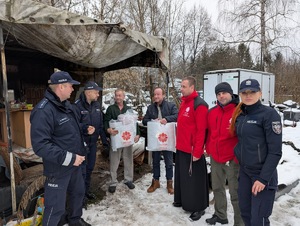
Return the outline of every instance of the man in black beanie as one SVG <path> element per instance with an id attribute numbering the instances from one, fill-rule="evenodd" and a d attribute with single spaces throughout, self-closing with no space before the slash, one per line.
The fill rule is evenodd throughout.
<path id="1" fill-rule="evenodd" d="M 215 91 L 217 99 L 217 105 L 209 110 L 208 115 L 208 133 L 206 145 L 206 151 L 211 160 L 211 172 L 212 186 L 215 202 L 214 207 L 215 211 L 212 217 L 206 220 L 207 224 L 214 225 L 217 223 L 228 224 L 227 211 L 227 201 L 225 188 L 226 178 L 228 182 L 229 191 L 234 212 L 234 223 L 230 225 L 239 226 L 244 225 L 240 215 L 237 190 L 238 186 L 238 172 L 239 166 L 234 154 L 234 147 L 237 143 L 237 137 L 230 134 L 229 130 L 232 114 L 236 106 L 239 102 L 238 96 L 233 94 L 233 91 L 230 85 L 226 82 L 222 82 L 215 87 Z"/>
<path id="2" fill-rule="evenodd" d="M 223 92 L 228 93 L 232 96 L 233 95 L 233 91 L 229 83 L 225 82 L 221 82 L 223 83 L 219 83 L 215 88 L 215 93 L 217 97 L 218 93 Z"/>

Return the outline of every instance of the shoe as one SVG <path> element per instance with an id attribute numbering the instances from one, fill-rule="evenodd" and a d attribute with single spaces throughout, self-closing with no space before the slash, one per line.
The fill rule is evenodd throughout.
<path id="1" fill-rule="evenodd" d="M 169 194 L 174 194 L 173 184 L 173 180 L 167 180 L 167 190 Z"/>
<path id="2" fill-rule="evenodd" d="M 200 219 L 205 213 L 204 209 L 203 211 L 195 212 L 192 213 L 189 218 L 193 221 L 196 221 Z"/>
<path id="3" fill-rule="evenodd" d="M 90 226 L 92 225 L 88 223 L 81 218 L 78 222 L 73 223 L 69 223 L 69 226 Z"/>
<path id="4" fill-rule="evenodd" d="M 206 222 L 211 225 L 215 225 L 217 223 L 224 224 L 228 224 L 228 219 L 222 219 L 217 216 L 218 215 L 213 214 L 212 218 L 206 219 Z"/>
<path id="5" fill-rule="evenodd" d="M 95 194 L 91 192 L 87 192 L 89 193 L 85 193 L 87 194 L 85 195 L 88 200 L 95 200 L 97 198 Z"/>
<path id="6" fill-rule="evenodd" d="M 151 186 L 147 189 L 148 194 L 149 193 L 152 193 L 153 192 L 158 188 L 160 188 L 160 184 L 159 180 L 153 179 L 152 180 Z"/>
<path id="7" fill-rule="evenodd" d="M 134 189 L 135 187 L 135 185 L 130 181 L 129 181 L 124 184 L 130 189 Z"/>
<path id="8" fill-rule="evenodd" d="M 182 204 L 177 202 L 173 202 L 172 205 L 175 207 L 182 207 Z"/>
<path id="9" fill-rule="evenodd" d="M 116 190 L 116 186 L 109 186 L 108 190 L 110 193 L 114 193 Z"/>

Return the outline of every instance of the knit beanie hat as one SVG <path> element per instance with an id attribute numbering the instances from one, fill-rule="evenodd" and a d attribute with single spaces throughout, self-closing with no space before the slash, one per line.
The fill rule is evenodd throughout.
<path id="1" fill-rule="evenodd" d="M 225 82 L 221 82 L 223 83 L 219 83 L 215 88 L 215 92 L 216 96 L 219 92 L 226 92 L 231 94 L 232 95 L 233 95 L 233 91 L 229 83 Z"/>

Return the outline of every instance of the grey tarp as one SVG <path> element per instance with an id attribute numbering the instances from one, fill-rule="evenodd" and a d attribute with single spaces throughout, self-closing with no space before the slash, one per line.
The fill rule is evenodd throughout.
<path id="1" fill-rule="evenodd" d="M 152 50 L 153 54 L 157 53 L 157 57 L 160 61 L 160 66 L 164 69 L 168 69 L 169 66 L 168 41 L 162 37 L 152 36 L 139 32 L 131 30 L 120 24 L 110 24 L 87 17 L 82 16 L 29 0 L 0 0 L 0 18 L 3 28 L 12 34 L 18 41 L 18 42 L 26 47 L 37 50 L 58 58 L 91 68 L 103 68 L 117 63 L 147 51 Z"/>

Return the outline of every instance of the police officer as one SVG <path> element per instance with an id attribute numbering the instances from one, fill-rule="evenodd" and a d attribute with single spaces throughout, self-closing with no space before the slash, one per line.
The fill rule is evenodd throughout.
<path id="1" fill-rule="evenodd" d="M 80 166 L 85 160 L 86 151 L 84 145 L 83 137 L 82 137 L 79 123 L 77 119 L 76 114 L 72 106 L 68 100 L 71 94 L 74 90 L 72 86 L 80 84 L 79 82 L 74 80 L 67 72 L 60 71 L 54 73 L 50 76 L 49 85 L 44 97 L 36 106 L 33 110 L 30 117 L 31 127 L 31 141 L 34 152 L 43 159 L 44 171 L 46 178 L 44 188 L 45 208 L 42 222 L 43 226 L 56 226 L 65 212 L 66 201 L 66 197 L 68 193 L 68 220 L 70 226 L 90 225 L 81 218 L 82 214 L 82 205 L 77 204 L 82 203 L 84 196 L 84 181 L 82 175 L 82 170 Z"/>
<path id="2" fill-rule="evenodd" d="M 263 105 L 260 100 L 261 94 L 260 83 L 254 79 L 248 79 L 243 81 L 240 85 L 239 93 L 241 98 L 241 102 L 237 107 L 233 114 L 230 130 L 238 135 L 238 143 L 234 149 L 235 154 L 240 164 L 239 179 L 238 193 L 241 215 L 246 226 L 266 226 L 270 225 L 269 217 L 272 212 L 278 181 L 276 168 L 282 155 L 282 130 L 281 119 L 278 113 L 273 108 Z"/>
<path id="3" fill-rule="evenodd" d="M 85 180 L 85 187 L 86 189 L 85 194 L 86 198 L 91 199 L 95 199 L 95 195 L 90 192 L 91 175 L 95 165 L 96 157 L 97 146 L 97 142 L 99 135 L 100 135 L 103 146 L 107 149 L 108 144 L 103 126 L 103 115 L 101 111 L 100 103 L 97 101 L 99 96 L 99 91 L 103 89 L 99 87 L 97 83 L 92 81 L 88 81 L 85 85 L 84 90 L 80 95 L 79 99 L 75 101 L 76 110 L 79 114 L 82 131 L 84 135 L 84 139 L 88 146 L 89 151 L 87 155 L 87 160 Z"/>

